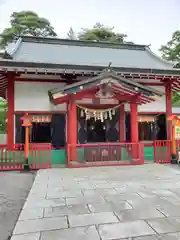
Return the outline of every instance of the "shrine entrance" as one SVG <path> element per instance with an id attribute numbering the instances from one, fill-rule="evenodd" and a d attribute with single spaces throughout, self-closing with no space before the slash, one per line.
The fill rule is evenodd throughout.
<path id="1" fill-rule="evenodd" d="M 49 92 L 50 99 L 53 104 L 67 103 L 67 163 L 68 167 L 76 167 L 92 165 L 98 166 L 107 165 L 119 165 L 144 164 L 144 145 L 138 141 L 138 105 L 148 103 L 154 100 L 158 97 L 161 97 L 162 93 L 118 76 L 118 75 L 109 69 L 108 69 L 100 75 L 96 77 L 84 80 L 64 87 L 60 89 L 54 89 Z M 126 142 L 125 117 L 125 104 L 130 104 L 130 142 Z M 101 102 L 98 107 L 93 104 L 81 104 L 77 101 L 87 99 L 87 98 L 93 102 L 92 99 L 97 99 Z M 114 104 L 109 104 L 112 106 L 102 105 L 108 100 L 112 100 Z"/>
<path id="2" fill-rule="evenodd" d="M 106 125 L 105 123 L 100 121 L 100 120 L 95 121 L 94 118 L 90 118 L 92 119 L 87 120 L 87 142 L 90 143 L 105 142 L 107 141 L 106 134 Z"/>

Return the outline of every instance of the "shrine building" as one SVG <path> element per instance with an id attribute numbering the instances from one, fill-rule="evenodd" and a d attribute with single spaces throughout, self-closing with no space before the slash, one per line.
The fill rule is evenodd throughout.
<path id="1" fill-rule="evenodd" d="M 116 146 L 131 143 L 143 143 L 144 160 L 153 161 L 154 157 L 153 143 L 158 140 L 162 141 L 171 140 L 171 129 L 167 121 L 168 115 L 180 115 L 180 108 L 172 106 L 172 92 L 180 90 L 180 70 L 174 68 L 173 63 L 163 60 L 152 52 L 149 46 L 132 44 L 114 44 L 102 42 L 96 42 L 50 38 L 24 36 L 8 45 L 5 51 L 0 54 L 0 96 L 8 100 L 7 127 L 7 145 L 10 150 L 14 144 L 24 144 L 25 132 L 21 124 L 21 117 L 27 113 L 31 117 L 32 125 L 30 132 L 30 143 L 39 144 L 52 144 L 52 164 L 67 163 L 67 157 L 70 162 L 80 160 L 77 158 L 86 158 L 82 153 L 88 144 L 91 151 L 91 163 L 93 154 L 97 154 L 96 149 L 103 148 L 103 153 L 98 153 L 95 159 L 101 158 L 100 154 L 106 155 L 106 146 L 112 145 Z M 72 148 L 67 150 L 68 144 Z M 131 158 L 135 158 L 132 153 Z"/>

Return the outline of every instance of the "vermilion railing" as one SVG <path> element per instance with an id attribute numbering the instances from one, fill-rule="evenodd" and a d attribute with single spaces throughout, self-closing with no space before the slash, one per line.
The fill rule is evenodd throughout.
<path id="1" fill-rule="evenodd" d="M 143 149 L 144 149 L 143 143 L 100 143 L 95 144 L 84 144 L 68 145 L 67 148 L 68 167 L 76 167 L 99 166 L 105 166 L 126 165 L 134 165 L 143 164 L 144 162 L 144 153 Z"/>
<path id="2" fill-rule="evenodd" d="M 48 143 L 39 143 L 35 144 L 31 144 L 30 149 L 31 149 L 30 152 L 32 156 L 29 157 L 31 157 L 30 162 L 30 168 L 33 169 L 38 169 L 51 168 L 52 166 L 52 145 Z"/>
<path id="3" fill-rule="evenodd" d="M 0 145 L 0 171 L 13 170 L 23 170 L 24 168 L 25 159 L 24 152 L 24 144 L 14 144 L 12 148 L 10 150 L 7 145 L 3 144 L 5 145 Z M 52 163 L 52 151 L 51 144 L 30 144 L 30 148 L 29 161 L 30 169 L 36 169 L 47 168 L 51 167 Z"/>
<path id="4" fill-rule="evenodd" d="M 154 144 L 154 161 L 157 163 L 170 163 L 171 161 L 171 141 L 169 140 L 155 140 L 153 146 Z"/>

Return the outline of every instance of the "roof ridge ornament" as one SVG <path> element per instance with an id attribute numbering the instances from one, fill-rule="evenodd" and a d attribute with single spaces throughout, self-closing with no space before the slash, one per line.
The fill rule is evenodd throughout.
<path id="1" fill-rule="evenodd" d="M 104 69 L 103 72 L 112 72 L 112 67 L 111 69 L 112 62 L 110 61 L 107 67 L 107 68 Z"/>

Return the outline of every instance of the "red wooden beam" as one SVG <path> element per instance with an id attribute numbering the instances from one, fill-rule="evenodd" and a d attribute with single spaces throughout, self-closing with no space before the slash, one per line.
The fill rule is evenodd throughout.
<path id="1" fill-rule="evenodd" d="M 66 102 L 71 99 L 72 100 L 79 100 L 83 98 L 93 98 L 95 97 L 94 93 L 95 95 L 95 91 L 99 88 L 96 86 L 94 87 L 93 87 L 89 89 L 83 89 L 75 94 L 69 94 L 65 96 L 57 98 L 58 99 L 53 99 L 53 102 L 55 105 L 60 104 Z"/>
<path id="2" fill-rule="evenodd" d="M 164 83 L 160 82 L 138 82 L 138 83 L 143 85 L 146 86 L 164 86 Z"/>
<path id="3" fill-rule="evenodd" d="M 121 86 L 121 87 L 118 86 L 113 84 L 114 88 L 115 89 L 119 90 L 121 92 L 126 93 L 132 96 L 136 96 L 137 94 L 137 92 L 126 88 Z M 155 100 L 149 97 L 147 97 L 141 94 L 140 97 L 140 99 L 146 102 L 150 102 Z"/>

